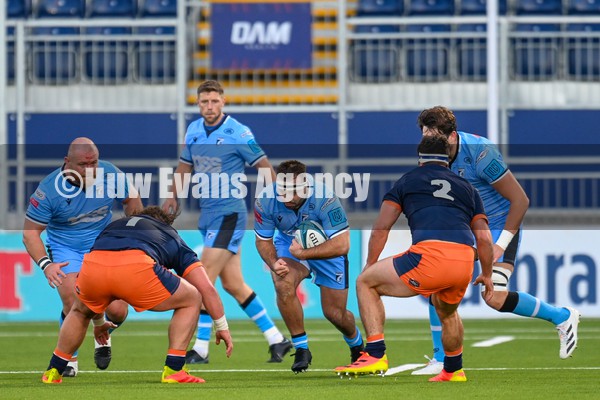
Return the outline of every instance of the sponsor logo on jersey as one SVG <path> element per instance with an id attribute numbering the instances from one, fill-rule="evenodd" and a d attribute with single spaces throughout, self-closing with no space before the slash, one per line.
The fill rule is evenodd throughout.
<path id="1" fill-rule="evenodd" d="M 252 132 L 251 131 L 247 131 L 243 133 L 240 136 L 240 137 L 253 136 Z"/>
<path id="2" fill-rule="evenodd" d="M 475 163 L 477 164 L 484 158 L 485 158 L 488 153 L 488 149 L 484 149 L 479 155 L 477 158 Z"/>
<path id="3" fill-rule="evenodd" d="M 224 143 L 224 138 L 217 138 L 216 143 L 216 145 L 220 145 Z"/>
<path id="4" fill-rule="evenodd" d="M 341 272 L 336 272 L 336 278 L 335 278 L 337 283 L 342 283 L 343 281 L 343 275 L 345 275 Z"/>
<path id="5" fill-rule="evenodd" d="M 44 200 L 46 197 L 45 193 L 40 189 L 38 189 L 40 188 L 36 189 L 35 194 L 36 197 L 41 200 Z"/>
<path id="6" fill-rule="evenodd" d="M 30 204 L 34 206 L 36 208 L 38 208 L 39 204 L 39 203 L 35 198 L 31 197 L 30 200 Z"/>
<path id="7" fill-rule="evenodd" d="M 420 283 L 412 278 L 410 278 L 408 282 L 408 283 L 414 287 L 420 287 Z"/>
<path id="8" fill-rule="evenodd" d="M 335 202 L 335 197 L 333 197 L 328 199 L 327 200 L 323 205 L 322 204 L 321 211 L 323 211 L 330 205 Z"/>
<path id="9" fill-rule="evenodd" d="M 261 215 L 258 211 L 259 210 L 254 210 L 254 212 L 255 220 L 260 224 L 264 223 Z"/>

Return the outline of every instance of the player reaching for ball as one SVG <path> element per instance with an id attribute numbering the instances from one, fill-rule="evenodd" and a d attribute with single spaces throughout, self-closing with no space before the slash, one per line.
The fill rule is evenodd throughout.
<path id="1" fill-rule="evenodd" d="M 337 198 L 332 192 L 317 182 L 311 183 L 304 164 L 295 160 L 289 160 L 281 163 L 277 168 L 278 180 L 258 195 L 255 204 L 255 220 L 256 246 L 262 258 L 272 271 L 272 276 L 277 296 L 277 305 L 292 337 L 292 342 L 296 351 L 292 371 L 296 373 L 306 371 L 313 358 L 308 347 L 308 337 L 304 327 L 302 306 L 296 291 L 302 280 L 313 276 L 313 282 L 320 287 L 323 314 L 342 334 L 350 349 L 352 363 L 359 358 L 364 346 L 361 334 L 355 323 L 354 315 L 347 309 L 348 283 L 348 274 L 349 228 L 345 212 Z M 305 249 L 294 239 L 294 235 L 300 224 L 308 220 L 313 220 L 322 225 L 329 240 L 319 245 Z M 279 178 L 284 176 L 292 178 L 285 180 Z M 317 190 L 317 185 L 321 185 L 321 190 Z M 278 233 L 275 237 L 275 229 Z"/>

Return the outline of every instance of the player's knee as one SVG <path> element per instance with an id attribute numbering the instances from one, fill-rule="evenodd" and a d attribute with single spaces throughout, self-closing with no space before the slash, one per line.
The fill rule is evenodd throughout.
<path id="1" fill-rule="evenodd" d="M 345 310 L 338 307 L 334 307 L 328 306 L 330 307 L 323 307 L 323 313 L 326 319 L 335 325 L 339 325 L 342 321 Z"/>
<path id="2" fill-rule="evenodd" d="M 279 299 L 285 301 L 289 300 L 291 298 L 296 296 L 296 287 L 290 282 L 283 280 L 278 280 L 275 284 L 276 293 Z"/>

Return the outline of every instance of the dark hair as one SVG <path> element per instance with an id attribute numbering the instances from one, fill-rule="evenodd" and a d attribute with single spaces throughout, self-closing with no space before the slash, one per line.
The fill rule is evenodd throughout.
<path id="1" fill-rule="evenodd" d="M 418 146 L 418 153 L 423 154 L 428 154 L 449 155 L 449 144 L 448 140 L 445 136 L 441 135 L 437 135 L 423 135 L 422 139 Z"/>
<path id="2" fill-rule="evenodd" d="M 164 211 L 160 207 L 156 206 L 147 206 L 142 210 L 131 215 L 146 215 L 165 223 L 165 224 L 172 225 L 178 214 L 169 214 Z"/>
<path id="3" fill-rule="evenodd" d="M 206 80 L 199 85 L 197 91 L 197 95 L 199 95 L 204 92 L 216 92 L 220 95 L 224 95 L 224 90 L 220 83 L 218 81 L 214 80 Z"/>
<path id="4" fill-rule="evenodd" d="M 422 132 L 424 126 L 437 131 L 447 137 L 449 137 L 452 132 L 457 130 L 456 119 L 454 113 L 448 108 L 441 106 L 436 106 L 432 108 L 423 110 L 420 114 L 417 120 L 418 125 Z"/>
<path id="5" fill-rule="evenodd" d="M 283 174 L 291 173 L 295 175 L 298 175 L 302 173 L 306 173 L 306 165 L 296 160 L 287 160 L 280 163 L 276 170 L 277 173 L 285 173 Z"/>

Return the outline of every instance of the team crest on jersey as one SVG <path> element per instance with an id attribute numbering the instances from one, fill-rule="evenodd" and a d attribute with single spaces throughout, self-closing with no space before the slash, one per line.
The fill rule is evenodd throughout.
<path id="1" fill-rule="evenodd" d="M 224 138 L 217 138 L 216 143 L 216 145 L 220 145 L 224 143 Z"/>
<path id="2" fill-rule="evenodd" d="M 315 208 L 315 204 L 311 202 L 309 205 L 309 210 L 314 210 Z"/>
<path id="3" fill-rule="evenodd" d="M 228 135 L 232 135 L 234 132 L 234 130 L 230 128 L 228 128 L 223 131 L 223 132 Z"/>
<path id="4" fill-rule="evenodd" d="M 465 163 L 470 164 L 472 163 L 472 159 L 469 157 L 465 157 L 464 160 Z"/>
<path id="5" fill-rule="evenodd" d="M 35 197 L 36 197 L 40 200 L 44 200 L 46 197 L 45 193 L 40 189 L 38 187 L 35 192 Z"/>

